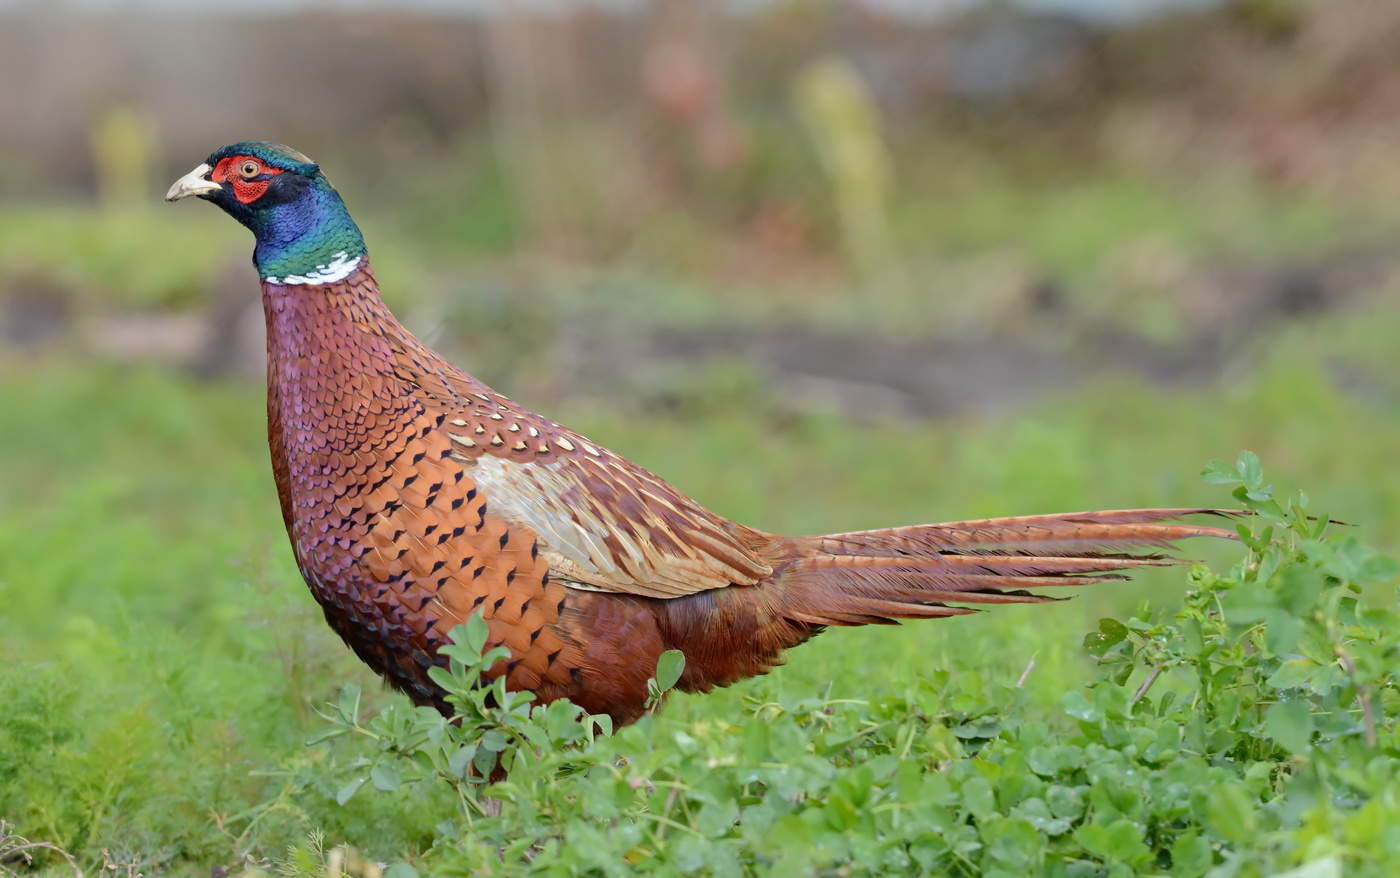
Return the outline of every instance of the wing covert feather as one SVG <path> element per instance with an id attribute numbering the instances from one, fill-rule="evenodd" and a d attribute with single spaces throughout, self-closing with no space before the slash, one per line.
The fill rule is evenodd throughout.
<path id="1" fill-rule="evenodd" d="M 528 527 L 538 535 L 541 553 L 549 560 L 555 578 L 576 588 L 668 599 L 714 589 L 755 584 L 773 572 L 760 551 L 773 538 L 713 514 L 655 475 L 553 421 L 534 414 L 464 374 L 438 374 L 435 381 L 422 383 L 427 404 L 454 445 L 453 458 L 466 465 L 487 499 L 493 516 Z"/>

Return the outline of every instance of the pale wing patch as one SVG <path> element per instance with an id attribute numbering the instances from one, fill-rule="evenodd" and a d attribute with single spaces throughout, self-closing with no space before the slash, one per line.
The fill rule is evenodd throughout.
<path id="1" fill-rule="evenodd" d="M 738 542 L 718 520 L 649 475 L 607 454 L 591 459 L 560 457 L 546 461 L 518 462 L 486 454 L 472 459 L 472 474 L 486 496 L 492 514 L 533 529 L 558 578 L 585 588 L 664 598 L 676 597 L 711 589 L 756 583 L 772 570 Z"/>

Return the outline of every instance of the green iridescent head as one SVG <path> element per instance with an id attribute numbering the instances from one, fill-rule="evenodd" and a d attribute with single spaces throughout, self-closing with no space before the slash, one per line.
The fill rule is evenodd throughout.
<path id="1" fill-rule="evenodd" d="M 352 272 L 366 252 L 363 237 L 333 187 L 312 160 L 294 149 L 270 142 L 252 141 L 231 144 L 213 152 L 207 160 L 173 185 L 165 197 L 169 202 L 194 195 L 217 205 L 255 233 L 254 262 L 261 276 L 270 281 L 287 284 L 322 284 L 342 279 Z"/>

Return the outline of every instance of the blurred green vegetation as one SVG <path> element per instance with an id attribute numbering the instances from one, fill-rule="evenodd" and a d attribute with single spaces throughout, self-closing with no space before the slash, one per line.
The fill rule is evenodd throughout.
<path id="1" fill-rule="evenodd" d="M 396 306 L 458 307 L 482 295 L 469 284 L 510 279 L 512 307 L 592 311 L 623 322 L 859 326 L 907 335 L 939 334 L 953 328 L 1001 326 L 1023 305 L 1027 287 L 1044 280 L 1060 286 L 1075 313 L 1156 338 L 1179 339 L 1189 332 L 1191 303 L 1183 297 L 1183 277 L 1192 270 L 1252 269 L 1326 258 L 1339 250 L 1368 248 L 1400 227 L 1400 212 L 1390 214 L 1321 195 L 1285 192 L 1229 176 L 1190 182 L 1136 172 L 1086 168 L 1047 176 L 1000 164 L 980 166 L 961 151 L 947 162 L 959 172 L 942 177 L 935 144 L 931 160 L 917 166 L 891 206 L 894 240 L 884 268 L 855 281 L 817 254 L 805 269 L 714 273 L 725 241 L 700 220 L 680 212 L 633 231 L 616 255 L 564 261 L 527 257 L 517 236 L 516 199 L 489 165 L 464 175 L 454 167 L 412 175 L 407 191 L 386 201 L 359 196 L 353 177 L 341 186 L 364 230 L 387 297 Z M 0 206 L 0 285 L 41 277 L 89 310 L 202 308 L 209 289 L 229 265 L 245 264 L 252 245 L 247 233 L 216 212 L 194 204 L 152 206 L 120 202 L 97 212 L 82 206 Z M 816 218 L 829 211 L 822 193 L 801 214 Z M 647 299 L 644 312 L 634 308 L 637 291 Z"/>

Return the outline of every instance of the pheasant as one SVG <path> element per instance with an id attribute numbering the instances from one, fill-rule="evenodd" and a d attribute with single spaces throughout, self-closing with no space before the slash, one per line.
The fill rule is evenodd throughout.
<path id="1" fill-rule="evenodd" d="M 169 189 L 168 202 L 194 196 L 212 202 L 252 231 L 267 326 L 268 438 L 282 516 L 301 573 L 331 626 L 364 662 L 416 702 L 449 711 L 429 675 L 453 626 L 479 612 L 489 627 L 489 644 L 509 651 L 488 673 L 545 701 L 566 698 L 621 725 L 644 713 L 648 683 L 664 650 L 679 649 L 686 658 L 678 689 L 705 692 L 766 671 L 823 628 L 953 616 L 976 612 L 968 605 L 1053 601 L 1033 591 L 1119 579 L 1138 567 L 1175 563 L 1161 551 L 1184 537 L 1231 537 L 1227 530 L 1177 520 L 1206 509 L 1140 509 L 963 521 L 791 538 L 727 521 L 619 454 L 519 405 L 440 357 L 411 334 L 382 302 L 361 232 L 318 165 L 294 149 L 267 142 L 240 142 L 221 148 Z"/>

